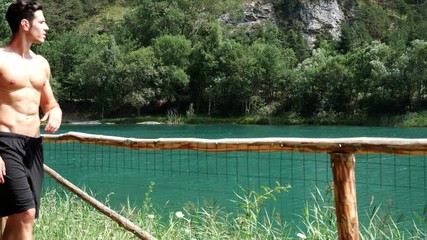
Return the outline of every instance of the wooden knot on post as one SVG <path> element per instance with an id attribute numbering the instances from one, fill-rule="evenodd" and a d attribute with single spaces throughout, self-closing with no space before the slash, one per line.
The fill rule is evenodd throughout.
<path id="1" fill-rule="evenodd" d="M 339 238 L 341 240 L 350 240 L 359 239 L 359 229 L 357 207 L 356 187 L 355 180 L 355 156 L 351 153 L 331 153 L 331 165 L 333 174 L 335 203 Z"/>
<path id="2" fill-rule="evenodd" d="M 135 142 L 129 139 L 126 139 L 123 143 L 126 145 L 131 145 Z"/>

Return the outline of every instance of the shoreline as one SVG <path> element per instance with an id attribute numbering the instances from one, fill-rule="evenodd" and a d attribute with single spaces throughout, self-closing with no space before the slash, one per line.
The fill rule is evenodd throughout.
<path id="1" fill-rule="evenodd" d="M 359 119 L 351 118 L 296 118 L 284 116 L 280 117 L 262 118 L 255 116 L 232 117 L 226 118 L 220 118 L 201 116 L 197 116 L 189 118 L 183 117 L 171 122 L 169 122 L 167 118 L 160 116 L 155 117 L 151 116 L 132 117 L 101 119 L 90 119 L 90 118 L 71 113 L 64 113 L 62 124 L 77 125 L 99 125 L 104 124 L 109 125 L 120 124 L 154 125 L 167 124 L 234 124 L 243 125 L 247 124 L 256 125 L 309 125 L 336 126 L 340 125 L 349 126 L 372 126 L 395 127 L 405 127 L 409 128 L 414 127 L 427 127 L 427 110 L 426 112 L 414 113 L 398 116 L 393 116 L 374 118 L 363 118 Z"/>

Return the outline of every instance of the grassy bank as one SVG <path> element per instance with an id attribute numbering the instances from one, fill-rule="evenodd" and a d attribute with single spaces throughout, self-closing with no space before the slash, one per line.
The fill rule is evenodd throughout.
<path id="1" fill-rule="evenodd" d="M 415 113 L 408 113 L 404 115 L 396 116 L 370 117 L 362 116 L 344 117 L 331 113 L 322 113 L 315 117 L 305 118 L 293 113 L 289 113 L 285 115 L 277 117 L 272 117 L 255 115 L 251 115 L 239 117 L 216 117 L 191 115 L 191 116 L 175 114 L 168 114 L 165 116 L 147 116 L 123 118 L 117 118 L 101 119 L 100 122 L 106 124 L 137 124 L 150 123 L 173 124 L 246 124 L 269 125 L 337 125 L 360 126 L 376 126 L 399 127 L 427 127 L 427 111 L 423 112 Z"/>
<path id="2" fill-rule="evenodd" d="M 272 189 L 266 187 L 262 193 L 246 192 L 236 197 L 238 212 L 229 212 L 219 206 L 206 203 L 200 206 L 189 203 L 181 211 L 173 212 L 166 214 L 158 212 L 152 206 L 150 195 L 152 189 L 146 194 L 144 205 L 140 207 L 125 205 L 120 213 L 145 230 L 159 239 L 186 239 L 190 240 L 203 239 L 317 239 L 337 239 L 337 228 L 333 205 L 330 199 L 325 198 L 320 192 L 313 193 L 314 203 L 306 208 L 300 216 L 300 224 L 288 223 L 277 214 L 264 212 L 263 205 L 266 201 L 273 201 L 276 195 L 288 189 L 283 186 L 278 186 Z M 41 217 L 36 221 L 35 230 L 35 239 L 68 239 L 72 240 L 111 239 L 125 240 L 130 239 L 136 239 L 132 234 L 122 229 L 114 222 L 70 194 L 59 193 L 54 190 L 48 190 L 42 199 Z M 426 219 L 414 217 L 412 226 L 403 228 L 398 221 L 394 221 L 392 214 L 380 215 L 377 208 L 373 208 L 368 225 L 360 225 L 361 239 L 426 239 Z"/>

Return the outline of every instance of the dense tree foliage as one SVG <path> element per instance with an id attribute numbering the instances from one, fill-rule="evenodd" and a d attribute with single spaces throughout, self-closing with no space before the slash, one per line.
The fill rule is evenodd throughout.
<path id="1" fill-rule="evenodd" d="M 134 116 L 142 114 L 165 113 L 169 109 L 177 109 L 181 113 L 194 106 L 195 114 L 230 116 L 255 115 L 263 117 L 289 115 L 324 119 L 339 117 L 364 119 L 373 116 L 393 115 L 427 110 L 427 4 L 423 1 L 391 0 L 371 1 L 365 0 L 341 1 L 351 6 L 352 14 L 342 25 L 342 39 L 337 42 L 320 34 L 314 48 L 310 49 L 303 36 L 301 24 L 288 18 L 283 21 L 286 26 L 279 26 L 268 23 L 248 29 L 234 26 L 221 20 L 225 13 L 230 19 L 240 19 L 242 11 L 239 7 L 245 1 L 227 0 L 129 0 L 125 1 L 103 0 L 69 0 L 65 2 L 57 0 L 43 0 L 46 16 L 52 31 L 46 44 L 35 47 L 35 51 L 45 55 L 51 64 L 54 89 L 62 104 L 82 107 L 99 117 L 110 116 Z M 303 0 L 273 0 L 276 10 L 289 17 L 296 16 L 292 10 L 297 8 Z M 119 7 L 124 13 L 122 18 L 110 19 L 100 13 L 113 6 Z M 9 35 L 7 24 L 3 20 L 0 24 L 0 41 L 6 42 Z M 81 26 L 99 16 L 103 16 L 89 28 Z M 1 3 L 0 12 L 4 14 L 7 3 Z"/>

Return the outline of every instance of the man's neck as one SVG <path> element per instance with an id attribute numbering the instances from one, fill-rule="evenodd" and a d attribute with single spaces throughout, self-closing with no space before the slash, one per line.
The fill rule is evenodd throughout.
<path id="1" fill-rule="evenodd" d="M 25 36 L 21 34 L 21 35 L 17 33 L 18 34 L 13 35 L 11 40 L 7 46 L 8 48 L 14 52 L 19 55 L 23 58 L 27 58 L 30 57 L 31 53 L 31 48 L 32 44 L 31 42 L 27 40 Z"/>

